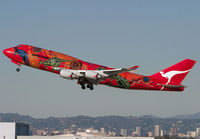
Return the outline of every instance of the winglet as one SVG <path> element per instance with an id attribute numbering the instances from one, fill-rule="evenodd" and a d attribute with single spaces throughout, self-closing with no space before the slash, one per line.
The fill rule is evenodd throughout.
<path id="1" fill-rule="evenodd" d="M 139 68 L 139 66 L 134 66 L 127 69 L 133 70 L 137 70 L 135 69 Z"/>

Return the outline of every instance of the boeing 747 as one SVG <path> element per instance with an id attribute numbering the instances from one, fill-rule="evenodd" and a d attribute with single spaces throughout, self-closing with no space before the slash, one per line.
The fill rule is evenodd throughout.
<path id="1" fill-rule="evenodd" d="M 94 85 L 100 84 L 109 86 L 114 87 L 126 89 L 149 90 L 172 91 L 183 91 L 185 86 L 184 87 L 181 83 L 186 76 L 190 71 L 196 62 L 196 61 L 190 59 L 186 59 L 172 66 L 152 75 L 148 76 L 140 75 L 135 73 L 136 69 L 140 66 L 135 66 L 128 68 L 113 68 L 96 64 L 91 63 L 57 52 L 28 45 L 21 44 L 15 47 L 9 48 L 4 50 L 3 52 L 7 57 L 11 59 L 11 61 L 19 66 L 16 70 L 17 72 L 21 71 L 19 67 L 23 64 L 24 65 L 43 70 L 55 73 L 60 75 L 60 77 L 71 80 L 77 80 L 77 83 L 80 84 L 82 89 L 88 88 L 92 90 Z"/>

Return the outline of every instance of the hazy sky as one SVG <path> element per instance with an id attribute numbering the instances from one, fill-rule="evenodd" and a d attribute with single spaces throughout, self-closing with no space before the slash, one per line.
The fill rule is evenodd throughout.
<path id="1" fill-rule="evenodd" d="M 22 114 L 27 114 L 36 117 L 90 115 L 91 116 L 114 115 L 119 115 L 126 116 L 130 115 L 137 116 L 150 114 L 163 117 L 173 116 L 179 114 L 189 114 L 199 112 L 200 101 L 200 70 L 199 66 L 200 52 L 200 1 L 171 0 L 167 1 L 129 0 L 101 0 L 97 1 L 91 0 L 73 0 L 69 1 L 63 0 L 34 0 L 30 1 L 24 0 L 11 1 L 7 0 L 0 0 L 0 57 L 1 61 L 0 84 L 0 112 L 16 112 Z M 137 91 L 138 90 L 123 90 L 100 85 L 95 87 L 95 91 L 83 90 L 73 81 L 62 79 L 58 75 L 23 66 L 20 73 L 15 72 L 16 65 L 10 62 L 8 58 L 2 54 L 2 50 L 6 48 L 15 46 L 22 43 L 54 50 L 65 53 L 83 60 L 95 63 L 118 68 L 139 65 L 138 74 L 150 75 L 176 63 L 186 58 L 196 59 L 198 62 L 182 83 L 189 87 L 183 92 Z"/>

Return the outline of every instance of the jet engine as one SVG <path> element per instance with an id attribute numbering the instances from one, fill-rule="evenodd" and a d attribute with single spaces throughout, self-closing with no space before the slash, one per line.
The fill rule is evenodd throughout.
<path id="1" fill-rule="evenodd" d="M 62 69 L 60 72 L 60 76 L 67 79 L 74 80 L 72 79 L 86 78 L 94 80 L 98 80 L 103 78 L 104 76 L 101 74 L 94 71 L 87 70 L 83 71 L 84 70 L 80 71 L 82 70 L 74 70 Z"/>
<path id="2" fill-rule="evenodd" d="M 60 76 L 67 79 L 74 80 L 72 79 L 77 79 L 77 77 L 73 72 L 66 70 L 61 70 L 60 72 Z"/>
<path id="3" fill-rule="evenodd" d="M 85 77 L 90 79 L 94 79 L 97 80 L 101 78 L 102 76 L 95 72 L 91 71 L 86 71 L 85 73 Z"/>

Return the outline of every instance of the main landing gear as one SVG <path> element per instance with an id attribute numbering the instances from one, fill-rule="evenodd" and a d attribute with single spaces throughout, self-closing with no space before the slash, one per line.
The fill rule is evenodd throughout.
<path id="1" fill-rule="evenodd" d="M 81 85 L 81 87 L 84 91 L 86 89 L 85 85 Z"/>
<path id="2" fill-rule="evenodd" d="M 91 90 L 93 90 L 94 89 L 93 84 L 87 84 L 86 86 L 86 83 L 82 81 L 83 82 L 80 82 L 81 87 L 84 91 L 86 88 L 86 87 L 90 89 Z"/>
<path id="3" fill-rule="evenodd" d="M 87 88 L 90 88 L 88 89 L 93 90 L 94 89 L 92 84 L 87 84 Z"/>

